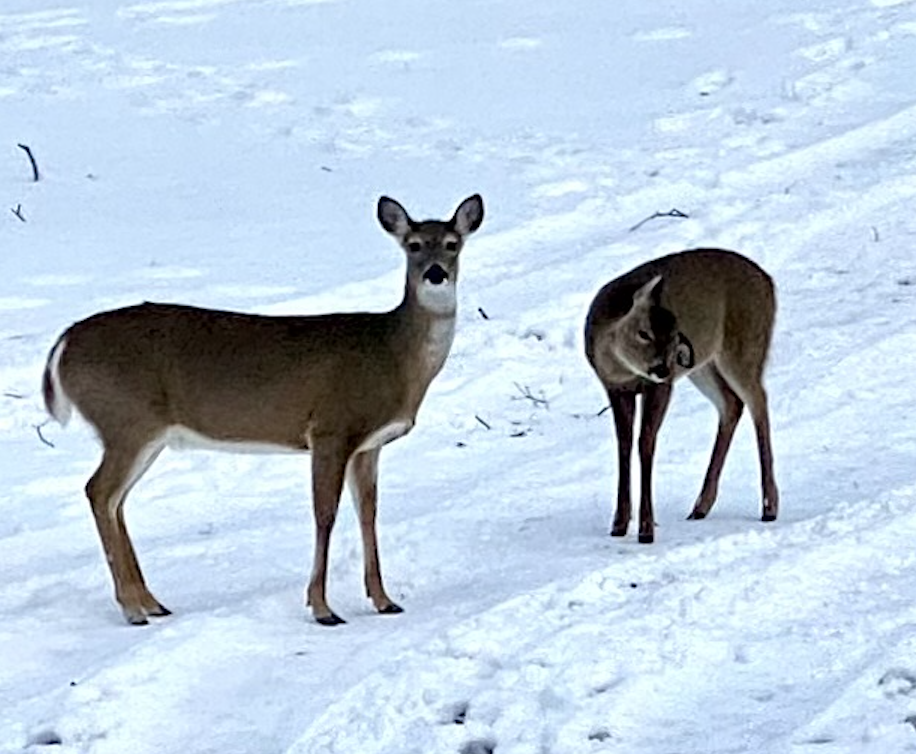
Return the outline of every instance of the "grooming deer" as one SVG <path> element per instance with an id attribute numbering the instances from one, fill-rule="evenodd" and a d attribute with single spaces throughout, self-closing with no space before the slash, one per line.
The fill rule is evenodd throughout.
<path id="1" fill-rule="evenodd" d="M 467 237 L 481 226 L 485 209 L 479 194 L 463 200 L 449 221 L 414 221 L 397 201 L 381 196 L 377 208 L 378 221 L 406 252 L 406 281 L 401 305 L 385 313 L 339 313 L 310 316 L 265 316 L 168 304 L 148 303 L 96 314 L 67 328 L 51 350 L 44 374 L 43 391 L 49 414 L 65 425 L 74 407 L 95 429 L 104 449 L 101 463 L 85 487 L 113 579 L 116 598 L 129 624 L 146 624 L 148 617 L 170 614 L 147 588 L 125 524 L 123 509 L 126 496 L 165 447 L 191 444 L 233 450 L 251 449 L 310 452 L 315 536 L 314 562 L 306 597 L 316 621 L 327 626 L 345 622 L 327 605 L 326 592 L 329 541 L 345 479 L 354 495 L 362 535 L 366 592 L 379 613 L 402 612 L 383 587 L 376 537 L 376 503 L 379 454 L 382 446 L 410 431 L 429 385 L 445 363 L 454 336 L 459 255 Z"/>
<path id="2" fill-rule="evenodd" d="M 605 285 L 593 299 L 585 325 L 585 354 L 607 392 L 614 418 L 618 445 L 618 495 L 611 536 L 626 536 L 631 514 L 631 460 L 637 394 L 643 396 L 639 449 L 641 473 L 639 543 L 652 543 L 654 536 L 652 473 L 657 434 L 668 407 L 674 382 L 685 374 L 719 410 L 718 431 L 702 488 L 688 518 L 705 519 L 715 502 L 723 464 L 745 404 L 754 420 L 762 481 L 762 521 L 774 521 L 778 514 L 778 491 L 774 475 L 767 398 L 762 379 L 773 330 L 776 307 L 775 289 L 771 278 L 758 265 L 736 252 L 716 249 L 697 249 L 671 254 L 646 263 Z"/>

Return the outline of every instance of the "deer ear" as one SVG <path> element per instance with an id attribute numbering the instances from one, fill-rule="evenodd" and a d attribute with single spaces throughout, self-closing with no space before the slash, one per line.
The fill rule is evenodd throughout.
<path id="1" fill-rule="evenodd" d="M 409 216 L 404 208 L 397 201 L 386 196 L 381 196 L 378 202 L 377 211 L 378 219 L 383 228 L 389 233 L 398 237 L 403 237 L 409 230 L 411 226 L 411 221 Z"/>
<path id="2" fill-rule="evenodd" d="M 650 303 L 654 293 L 662 280 L 662 275 L 656 275 L 647 283 L 642 286 L 634 293 L 633 300 L 634 306 L 638 304 L 643 305 Z"/>
<path id="3" fill-rule="evenodd" d="M 484 216 L 484 208 L 482 198 L 478 193 L 462 201 L 455 212 L 451 222 L 456 232 L 461 236 L 465 236 L 477 230 L 481 224 Z"/>
<path id="4" fill-rule="evenodd" d="M 678 332 L 677 337 L 676 361 L 678 365 L 686 369 L 692 369 L 695 365 L 695 356 L 693 347 L 690 341 L 682 332 Z"/>

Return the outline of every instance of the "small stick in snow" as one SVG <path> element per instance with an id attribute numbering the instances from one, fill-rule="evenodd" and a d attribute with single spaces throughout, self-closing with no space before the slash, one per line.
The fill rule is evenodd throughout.
<path id="1" fill-rule="evenodd" d="M 489 320 L 490 318 L 482 307 L 478 307 L 478 312 L 484 320 Z"/>
<path id="2" fill-rule="evenodd" d="M 878 242 L 880 241 L 880 237 L 879 232 L 876 226 L 871 226 L 872 236 L 872 238 L 874 242 Z"/>
<path id="3" fill-rule="evenodd" d="M 475 414 L 475 419 L 488 430 L 492 429 L 491 425 L 484 420 L 478 415 Z"/>
<path id="4" fill-rule="evenodd" d="M 41 442 L 49 447 L 54 448 L 55 446 L 52 442 L 45 438 L 42 432 L 42 428 L 48 423 L 48 420 L 38 425 L 35 425 L 36 432 Z"/>
<path id="5" fill-rule="evenodd" d="M 21 143 L 17 145 L 20 149 L 24 150 L 30 162 L 32 168 L 34 181 L 38 182 L 40 178 L 39 170 L 35 159 L 29 146 Z"/>
<path id="6" fill-rule="evenodd" d="M 598 417 L 602 416 L 602 415 L 608 411 L 611 407 L 610 405 L 607 405 L 601 409 L 596 415 Z"/>
<path id="7" fill-rule="evenodd" d="M 519 383 L 515 382 L 514 384 L 521 394 L 523 398 L 530 400 L 536 405 L 542 405 L 546 408 L 549 408 L 549 403 L 547 399 L 543 397 L 543 392 L 540 397 L 533 395 L 529 387 L 520 385 Z"/>
<path id="8" fill-rule="evenodd" d="M 689 215 L 675 208 L 674 208 L 667 212 L 661 212 L 657 211 L 652 215 L 644 219 L 630 228 L 629 227 L 629 232 L 633 232 L 638 229 L 643 225 L 651 220 L 663 217 L 689 218 Z"/>
<path id="9" fill-rule="evenodd" d="M 26 220 L 22 213 L 21 204 L 17 204 L 16 208 L 14 209 L 11 208 L 11 212 L 18 218 L 23 222 L 26 222 Z"/>

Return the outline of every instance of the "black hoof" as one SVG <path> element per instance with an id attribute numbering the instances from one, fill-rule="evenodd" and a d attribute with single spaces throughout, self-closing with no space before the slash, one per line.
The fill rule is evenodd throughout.
<path id="1" fill-rule="evenodd" d="M 405 611 L 400 606 L 394 603 L 392 603 L 377 611 L 384 615 L 390 615 L 403 613 Z"/>
<path id="2" fill-rule="evenodd" d="M 654 541 L 654 534 L 638 534 L 638 542 L 641 544 L 652 544 Z"/>
<path id="3" fill-rule="evenodd" d="M 705 512 L 697 511 L 692 511 L 687 518 L 687 520 L 701 520 L 705 519 L 707 514 Z"/>
<path id="4" fill-rule="evenodd" d="M 772 514 L 764 513 L 762 516 L 761 521 L 766 522 L 772 522 L 777 520 L 776 514 Z"/>
<path id="5" fill-rule="evenodd" d="M 627 532 L 627 528 L 622 528 L 614 527 L 610 532 L 610 536 L 615 537 L 622 537 L 626 536 Z"/>
<path id="6" fill-rule="evenodd" d="M 131 615 L 125 616 L 129 625 L 136 626 L 143 626 L 148 625 L 148 621 L 145 615 Z"/>
<path id="7" fill-rule="evenodd" d="M 164 617 L 172 615 L 172 611 L 161 605 L 156 608 L 147 611 L 147 615 L 153 617 Z"/>
<path id="8" fill-rule="evenodd" d="M 316 622 L 324 626 L 335 626 L 344 624 L 347 622 L 335 614 L 332 614 L 328 616 L 316 617 Z"/>

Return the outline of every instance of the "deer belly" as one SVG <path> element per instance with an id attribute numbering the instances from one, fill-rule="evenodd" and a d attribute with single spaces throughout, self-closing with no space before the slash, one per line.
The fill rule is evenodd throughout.
<path id="1" fill-rule="evenodd" d="M 295 453 L 306 449 L 305 443 L 300 447 L 293 447 L 288 445 L 254 441 L 216 439 L 200 433 L 181 425 L 174 425 L 167 430 L 164 438 L 166 446 L 176 450 L 209 450 L 247 454 Z"/>

